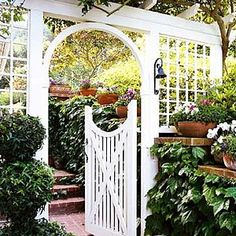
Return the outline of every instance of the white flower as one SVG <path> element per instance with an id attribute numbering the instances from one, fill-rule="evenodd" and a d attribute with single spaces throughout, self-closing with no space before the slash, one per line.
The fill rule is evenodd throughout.
<path id="1" fill-rule="evenodd" d="M 217 140 L 218 143 L 222 144 L 223 142 L 223 136 L 220 136 Z"/>
<path id="2" fill-rule="evenodd" d="M 210 139 L 214 138 L 215 139 L 216 138 L 218 133 L 219 127 L 217 127 L 213 129 L 209 129 L 208 131 L 207 138 L 212 138 Z"/>
<path id="3" fill-rule="evenodd" d="M 229 131 L 231 126 L 226 122 L 222 123 L 221 123 L 217 126 L 219 127 L 224 131 Z"/>
<path id="4" fill-rule="evenodd" d="M 236 120 L 232 120 L 232 125 L 235 125 L 236 127 Z"/>

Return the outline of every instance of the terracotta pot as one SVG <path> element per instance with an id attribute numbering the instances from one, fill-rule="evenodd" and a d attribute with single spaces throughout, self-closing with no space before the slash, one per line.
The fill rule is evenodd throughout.
<path id="1" fill-rule="evenodd" d="M 208 129 L 212 129 L 216 127 L 216 123 L 209 123 L 190 121 L 184 121 L 182 122 L 178 122 L 176 126 L 176 129 L 184 136 L 188 137 L 192 137 L 201 138 L 206 137 L 207 133 L 208 133 Z"/>
<path id="2" fill-rule="evenodd" d="M 233 156 L 230 154 L 225 153 L 223 156 L 223 160 L 224 164 L 226 167 L 226 168 L 234 170 L 236 170 L 236 160 L 234 160 Z"/>
<path id="3" fill-rule="evenodd" d="M 88 88 L 86 89 L 82 88 L 79 90 L 81 95 L 86 96 L 95 96 L 97 91 L 97 89 L 95 88 Z"/>
<path id="4" fill-rule="evenodd" d="M 224 162 L 223 163 L 223 158 L 224 154 L 221 152 L 217 153 L 216 152 L 213 156 L 216 163 L 223 164 Z"/>
<path id="5" fill-rule="evenodd" d="M 51 93 L 66 94 L 71 94 L 71 87 L 68 85 L 63 84 L 59 84 L 53 85 L 51 84 L 49 88 L 49 92 Z"/>
<path id="6" fill-rule="evenodd" d="M 100 105 L 106 105 L 115 103 L 118 99 L 118 95 L 114 93 L 106 93 L 102 94 L 98 94 L 97 96 L 97 100 Z"/>
<path id="7" fill-rule="evenodd" d="M 116 109 L 116 113 L 119 118 L 123 118 L 127 117 L 128 107 L 126 106 L 118 106 Z"/>
<path id="8" fill-rule="evenodd" d="M 126 106 L 118 106 L 116 109 L 116 113 L 119 118 L 123 118 L 127 117 L 128 109 L 128 107 Z M 137 116 L 141 116 L 141 109 L 139 106 L 137 109 Z"/>

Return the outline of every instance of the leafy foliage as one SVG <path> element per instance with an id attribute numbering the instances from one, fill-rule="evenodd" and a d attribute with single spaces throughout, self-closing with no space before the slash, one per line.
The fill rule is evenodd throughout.
<path id="1" fill-rule="evenodd" d="M 235 160 L 236 158 L 236 137 L 234 136 L 230 136 L 226 137 L 226 147 L 227 153 L 231 154 Z"/>
<path id="2" fill-rule="evenodd" d="M 7 216 L 12 221 L 18 224 L 25 223 L 33 220 L 36 216 L 38 211 L 42 211 L 45 207 L 46 203 L 52 199 L 51 189 L 54 181 L 53 176 L 52 170 L 44 164 L 37 160 L 33 160 L 28 162 L 17 161 L 12 163 L 8 163 L 1 166 L 0 177 L 0 212 Z"/>
<path id="3" fill-rule="evenodd" d="M 31 227 L 25 228 L 27 227 L 19 227 L 19 228 L 14 225 L 12 225 L 5 227 L 2 229 L 0 229 L 0 236 L 13 236 L 11 235 L 18 236 L 75 236 L 71 233 L 66 233 L 66 232 L 63 227 L 59 226 L 57 222 L 49 222 L 45 219 L 41 219 L 38 221 L 35 220 L 34 223 L 33 221 Z"/>
<path id="4" fill-rule="evenodd" d="M 56 156 L 60 163 L 68 170 L 77 174 L 77 179 L 76 181 L 83 184 L 84 182 L 84 162 L 85 158 L 84 139 L 84 110 L 86 105 L 92 106 L 94 110 L 93 115 L 94 122 L 98 125 L 97 126 L 106 131 L 110 131 L 115 129 L 119 126 L 120 122 L 116 117 L 115 110 L 113 106 L 109 106 L 101 107 L 96 101 L 93 97 L 86 97 L 80 96 L 63 102 L 58 102 L 53 99 L 50 100 L 49 113 L 49 147 L 50 155 Z"/>
<path id="5" fill-rule="evenodd" d="M 196 105 L 192 103 L 191 102 L 189 107 L 194 107 L 195 110 L 188 109 L 190 110 L 185 109 L 189 106 L 189 105 L 188 105 L 182 109 L 172 115 L 171 119 L 173 123 L 176 123 L 180 121 L 190 121 L 211 122 L 215 122 L 217 123 L 222 122 L 231 118 L 226 109 L 219 105 L 216 105 L 210 102 L 209 104 L 201 102 L 206 100 L 202 100 Z"/>
<path id="6" fill-rule="evenodd" d="M 236 185 L 235 181 L 230 180 L 217 176 L 204 173 L 198 170 L 198 165 L 204 163 L 209 163 L 204 150 L 197 147 L 192 148 L 188 147 L 184 147 L 181 143 L 167 143 L 163 145 L 154 145 L 151 149 L 151 153 L 160 159 L 160 170 L 156 177 L 157 184 L 148 192 L 149 199 L 148 206 L 152 210 L 152 215 L 148 216 L 146 220 L 146 235 L 151 235 L 162 234 L 170 236 L 180 235 L 189 236 L 210 236 L 214 235 L 219 236 L 228 235 L 232 236 L 236 234 L 236 223 L 235 219 L 236 215 Z"/>
<path id="7" fill-rule="evenodd" d="M 224 83 L 221 85 L 216 86 L 209 90 L 207 94 L 207 98 L 209 99 L 213 99 L 214 100 L 216 105 L 221 106 L 222 106 L 223 109 L 227 109 L 233 119 L 236 118 L 236 103 L 235 105 L 236 98 L 236 94 L 235 77 L 226 77 L 228 78 L 224 78 Z M 235 72 L 231 71 L 232 75 L 234 73 L 236 74 Z"/>
<path id="8" fill-rule="evenodd" d="M 21 160 L 28 160 L 32 159 L 35 154 L 37 150 L 41 148 L 43 141 L 45 137 L 45 130 L 43 126 L 40 122 L 39 118 L 26 115 L 14 114 L 8 115 L 10 114 L 4 114 L 0 119 L 0 152 L 1 158 L 6 161 Z"/>
<path id="9" fill-rule="evenodd" d="M 126 92 L 127 88 L 132 88 L 137 91 L 141 90 L 140 89 L 141 84 L 140 71 L 139 67 L 136 61 L 132 58 L 126 61 L 120 61 L 115 64 L 108 69 L 103 72 L 99 74 L 95 78 L 95 80 L 100 81 L 107 85 L 108 86 L 115 86 L 118 88 L 118 92 L 119 94 L 123 94 Z"/>

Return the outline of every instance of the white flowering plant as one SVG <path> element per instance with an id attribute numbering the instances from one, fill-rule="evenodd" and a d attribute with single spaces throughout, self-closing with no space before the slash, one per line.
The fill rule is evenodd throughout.
<path id="1" fill-rule="evenodd" d="M 218 124 L 216 128 L 208 130 L 207 138 L 213 139 L 214 141 L 213 145 L 211 147 L 211 154 L 216 155 L 217 155 L 220 153 L 231 153 L 233 157 L 235 157 L 236 160 L 236 120 L 231 121 L 233 122 L 228 123 L 226 122 Z"/>
<path id="2" fill-rule="evenodd" d="M 182 121 L 197 121 L 207 123 L 212 122 L 217 123 L 222 122 L 228 119 L 228 112 L 224 109 L 214 104 L 211 100 L 205 99 L 203 99 L 197 102 L 198 103 L 190 102 L 186 103 L 181 106 L 178 107 L 171 117 L 171 121 L 174 125 L 175 124 Z"/>

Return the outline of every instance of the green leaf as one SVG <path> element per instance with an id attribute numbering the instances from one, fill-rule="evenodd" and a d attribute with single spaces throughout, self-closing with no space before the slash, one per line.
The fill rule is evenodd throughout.
<path id="1" fill-rule="evenodd" d="M 219 222 L 220 228 L 224 228 L 224 227 L 228 229 L 231 233 L 234 228 L 235 228 L 236 224 L 236 213 L 231 213 L 225 212 L 221 214 L 219 218 Z"/>
<path id="2" fill-rule="evenodd" d="M 229 205 L 230 201 L 228 200 L 223 199 L 225 198 L 218 198 L 218 200 L 217 201 L 213 203 L 213 208 L 214 216 L 218 214 L 219 212 L 223 210 L 227 210 L 229 209 Z"/>
<path id="3" fill-rule="evenodd" d="M 204 159 L 202 158 L 206 155 L 206 151 L 203 149 L 199 147 L 195 147 L 193 148 L 192 149 L 192 155 L 193 155 L 195 159 Z"/>
<path id="4" fill-rule="evenodd" d="M 234 198 L 235 202 L 236 200 L 236 187 L 231 187 L 226 189 L 226 193 L 225 197 L 230 197 Z"/>

